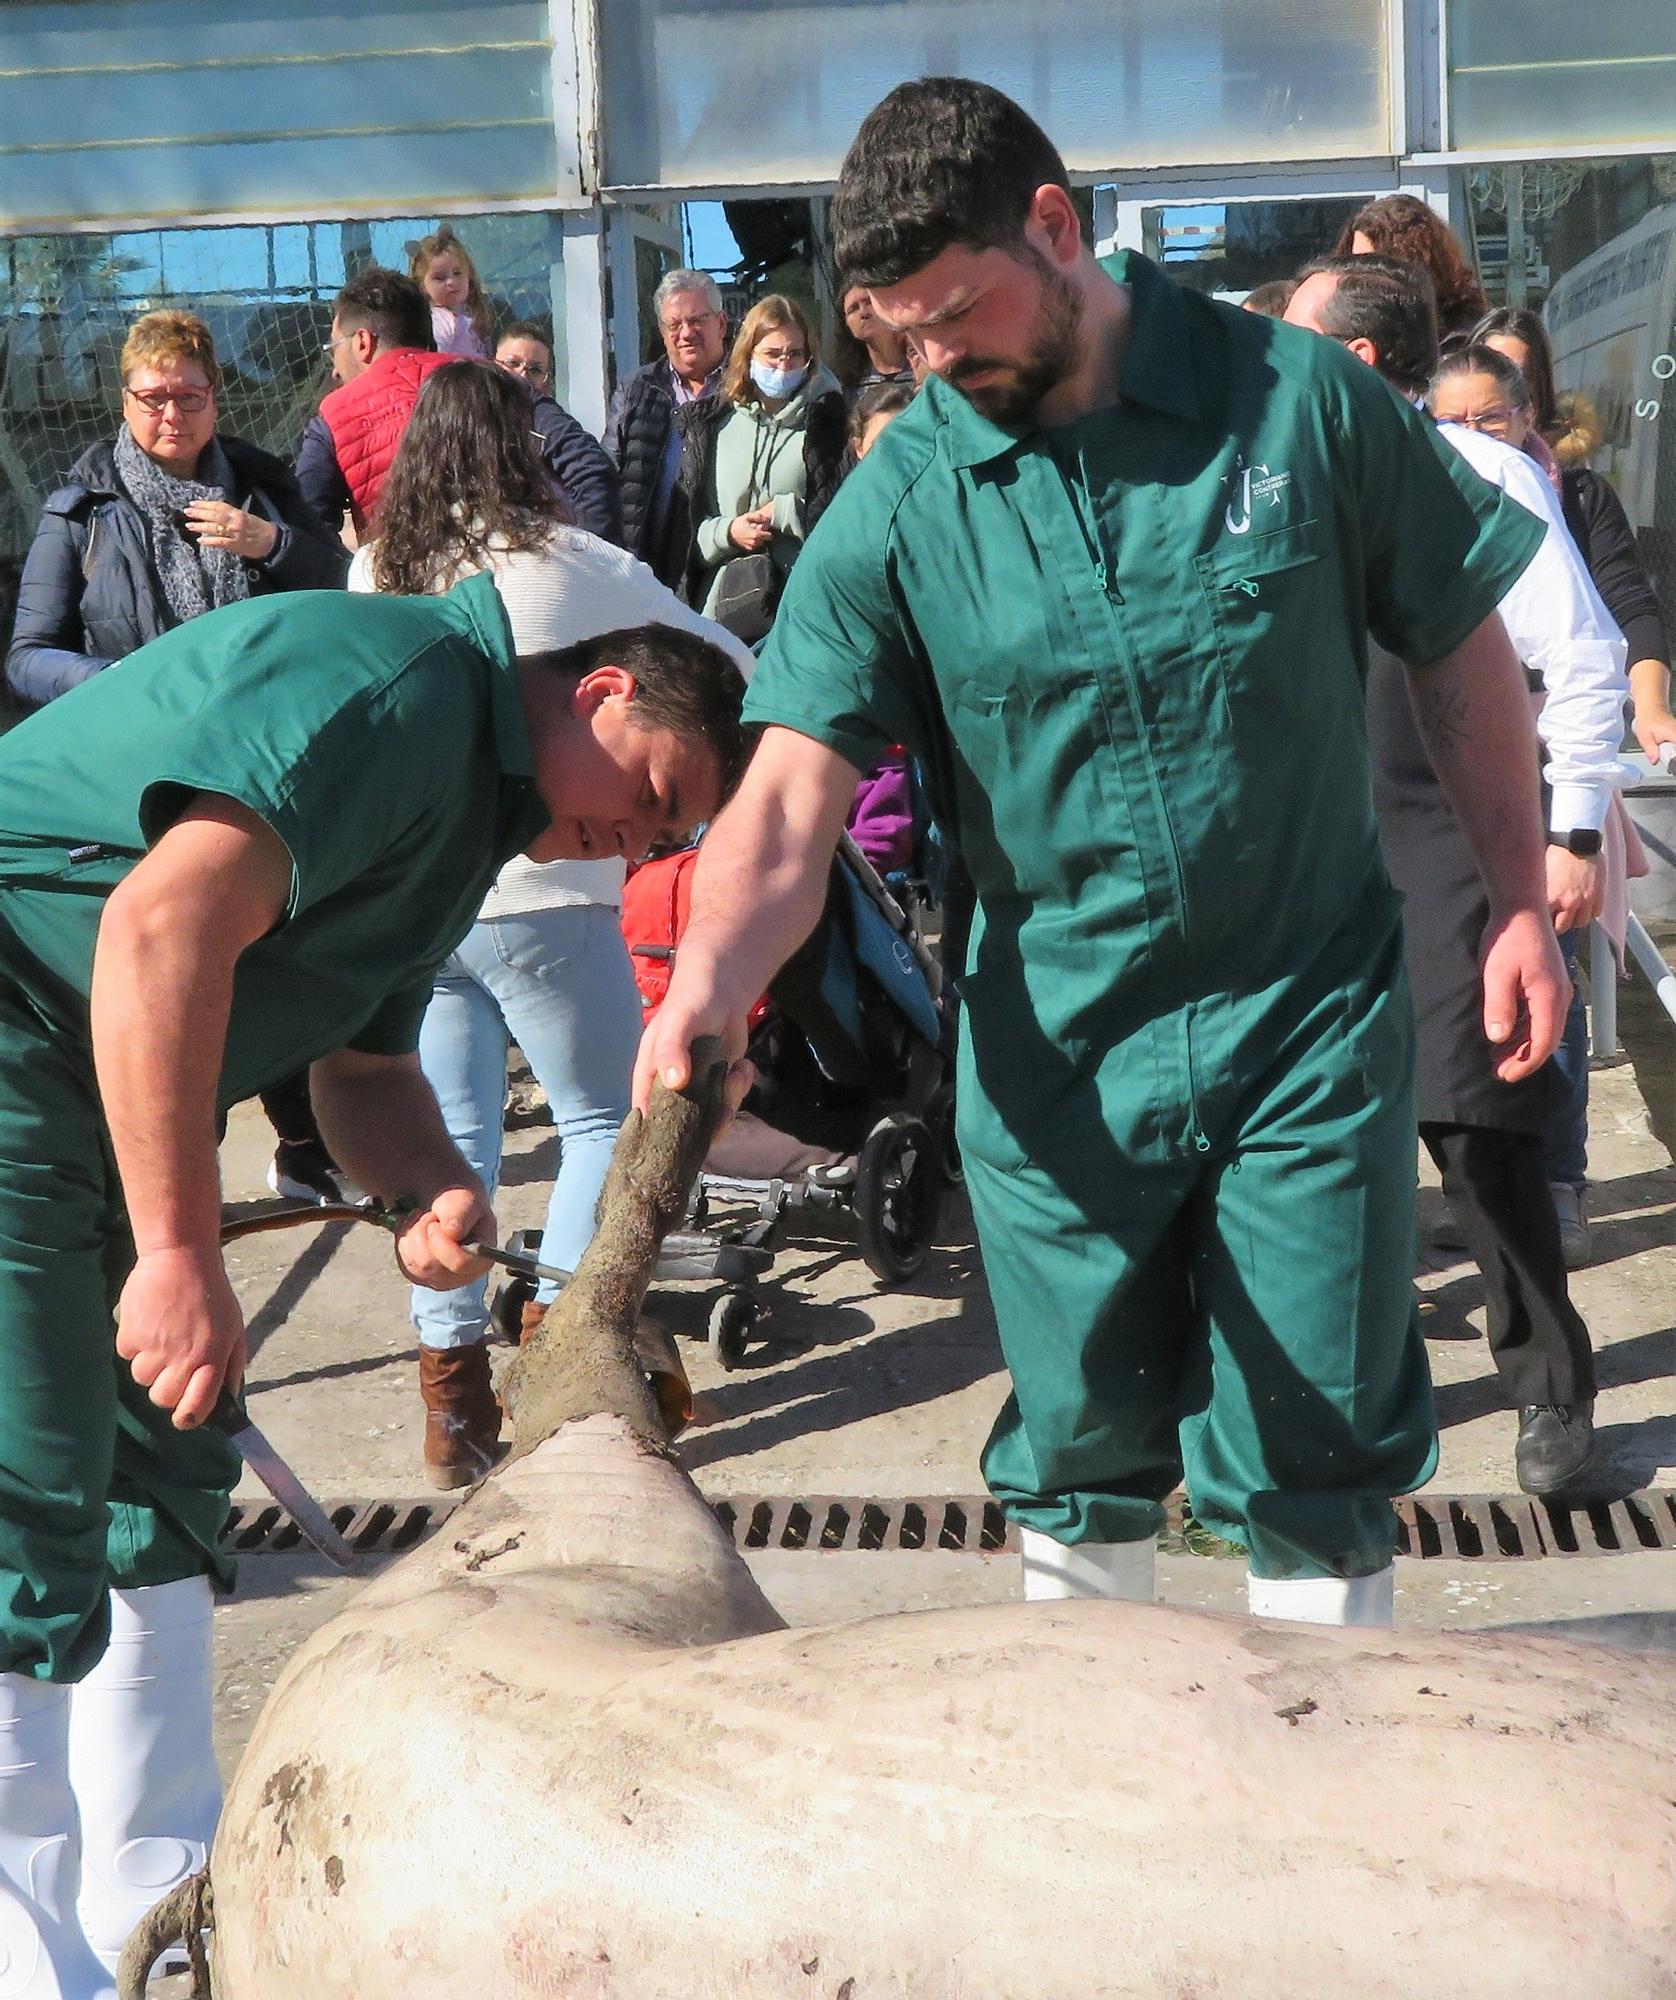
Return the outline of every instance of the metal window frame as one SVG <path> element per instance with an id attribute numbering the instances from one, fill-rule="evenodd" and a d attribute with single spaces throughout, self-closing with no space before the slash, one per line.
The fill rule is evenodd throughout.
<path id="1" fill-rule="evenodd" d="M 1436 99 L 1436 119 L 1426 117 L 1419 128 L 1425 135 L 1419 148 L 1407 157 L 1416 167 L 1447 168 L 1504 163 L 1534 163 L 1551 160 L 1603 160 L 1676 154 L 1676 129 L 1668 137 L 1631 141 L 1609 141 L 1543 145 L 1537 142 L 1515 147 L 1463 147 L 1455 144 L 1454 113 L 1449 56 L 1449 23 L 1452 0 L 1404 0 L 1411 49 L 1429 33 L 1437 37 L 1428 66 Z"/>

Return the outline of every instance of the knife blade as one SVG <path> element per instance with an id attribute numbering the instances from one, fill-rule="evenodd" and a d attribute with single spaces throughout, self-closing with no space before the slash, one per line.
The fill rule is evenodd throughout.
<path id="1" fill-rule="evenodd" d="M 467 1240 L 462 1246 L 466 1251 L 516 1275 L 531 1280 L 549 1280 L 561 1286 L 568 1284 L 574 1275 L 572 1271 L 543 1263 L 528 1254 L 500 1249 L 476 1240 Z M 371 1202 L 357 1210 L 357 1218 L 375 1224 L 398 1236 L 411 1219 L 411 1208 L 386 1206 Z"/>
<path id="2" fill-rule="evenodd" d="M 536 1280 L 549 1279 L 562 1287 L 569 1284 L 574 1275 L 572 1271 L 543 1263 L 524 1253 L 503 1250 L 472 1240 L 462 1245 L 466 1251 L 523 1278 Z"/>
<path id="3" fill-rule="evenodd" d="M 347 1571 L 354 1566 L 355 1552 L 334 1526 L 328 1516 L 231 1393 L 224 1387 L 207 1421 L 227 1437 L 251 1471 L 284 1508 L 302 1535 L 334 1565 Z"/>

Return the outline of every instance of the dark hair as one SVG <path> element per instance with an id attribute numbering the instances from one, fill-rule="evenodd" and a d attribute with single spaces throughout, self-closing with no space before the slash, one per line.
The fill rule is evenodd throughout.
<path id="1" fill-rule="evenodd" d="M 1487 310 L 1487 302 L 1476 276 L 1451 230 L 1427 203 L 1412 195 L 1394 194 L 1369 201 L 1344 225 L 1334 246 L 1335 256 L 1350 256 L 1355 235 L 1364 234 L 1376 253 L 1420 266 L 1430 277 L 1435 288 L 1437 317 L 1441 331 L 1454 332 L 1466 320 L 1476 319 Z"/>
<path id="2" fill-rule="evenodd" d="M 519 319 L 511 322 L 502 328 L 495 343 L 497 347 L 509 339 L 523 339 L 535 341 L 547 349 L 551 359 L 553 352 L 553 341 L 551 333 L 535 320 Z"/>
<path id="3" fill-rule="evenodd" d="M 1298 284 L 1315 275 L 1334 275 L 1339 281 L 1318 315 L 1321 330 L 1340 342 L 1364 338 L 1374 345 L 1379 373 L 1397 389 L 1416 395 L 1426 389 L 1437 363 L 1438 335 L 1435 295 L 1430 277 L 1421 266 L 1383 255 L 1337 255 L 1314 260 L 1299 273 Z"/>
<path id="4" fill-rule="evenodd" d="M 900 85 L 867 115 L 843 162 L 830 216 L 834 258 L 851 285 L 888 286 L 921 270 L 950 245 L 1018 250 L 1032 199 L 1041 185 L 1071 188 L 1064 163 L 1044 132 L 1015 102 L 988 85 L 961 77 L 926 77 Z"/>
<path id="5" fill-rule="evenodd" d="M 1472 345 L 1488 342 L 1495 335 L 1522 341 L 1529 356 L 1526 378 L 1535 426 L 1551 442 L 1549 434 L 1563 428 L 1557 421 L 1557 397 L 1551 345 L 1545 327 L 1538 313 L 1527 307 L 1504 307 L 1491 310 L 1471 329 L 1468 339 Z"/>
<path id="6" fill-rule="evenodd" d="M 863 287 L 846 278 L 839 281 L 836 291 L 837 310 L 834 316 L 827 356 L 828 363 L 840 384 L 847 391 L 854 390 L 866 377 L 872 366 L 870 351 L 850 330 L 844 308 L 849 291 Z"/>
<path id="7" fill-rule="evenodd" d="M 918 392 L 912 382 L 884 381 L 868 385 L 857 397 L 849 415 L 849 427 L 852 440 L 859 442 L 869 422 L 881 415 L 895 416 L 908 409 Z"/>
<path id="8" fill-rule="evenodd" d="M 1273 318 L 1282 318 L 1299 281 L 1291 278 L 1282 278 L 1264 282 L 1252 288 L 1241 303 L 1246 310 Z"/>
<path id="9" fill-rule="evenodd" d="M 1515 410 L 1533 405 L 1532 390 L 1522 371 L 1512 359 L 1494 348 L 1469 342 L 1453 348 L 1439 363 L 1432 377 L 1431 388 L 1446 379 L 1465 374 L 1484 374 L 1493 381 Z"/>
<path id="10" fill-rule="evenodd" d="M 591 637 L 573 646 L 521 656 L 521 662 L 579 680 L 601 667 L 616 666 L 633 675 L 636 685 L 630 713 L 637 726 L 647 730 L 665 729 L 684 742 L 706 742 L 717 758 L 723 802 L 736 787 L 748 761 L 750 742 L 741 721 L 746 681 L 731 657 L 712 641 L 683 629 L 655 622 Z"/>
<path id="11" fill-rule="evenodd" d="M 344 286 L 335 300 L 333 317 L 341 331 L 372 330 L 381 347 L 432 350 L 434 345 L 429 303 L 419 285 L 409 277 L 384 267 L 370 266 Z"/>
<path id="12" fill-rule="evenodd" d="M 531 430 L 531 405 L 522 383 L 491 363 L 458 358 L 434 370 L 424 384 L 397 449 L 376 510 L 376 540 L 370 558 L 376 588 L 396 594 L 421 595 L 487 565 L 491 551 L 539 548 L 554 527 L 573 518 L 538 456 Z"/>

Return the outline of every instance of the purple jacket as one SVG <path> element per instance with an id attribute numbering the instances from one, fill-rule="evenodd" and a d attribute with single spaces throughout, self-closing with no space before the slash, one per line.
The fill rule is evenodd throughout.
<path id="1" fill-rule="evenodd" d="M 913 858 L 914 838 L 911 778 L 903 751 L 891 750 L 858 784 L 845 825 L 870 863 L 882 877 L 909 868 Z"/>

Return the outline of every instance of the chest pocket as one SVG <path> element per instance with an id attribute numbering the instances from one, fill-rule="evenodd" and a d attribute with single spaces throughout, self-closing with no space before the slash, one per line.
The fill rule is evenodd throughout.
<path id="1" fill-rule="evenodd" d="M 1195 567 L 1216 636 L 1222 680 L 1232 722 L 1241 733 L 1255 730 L 1266 737 L 1303 729 L 1305 738 L 1292 746 L 1299 751 L 1317 739 L 1327 716 L 1322 713 L 1320 659 L 1334 647 L 1336 625 L 1322 534 L 1313 520 L 1267 534 L 1229 540 L 1195 559 Z"/>

